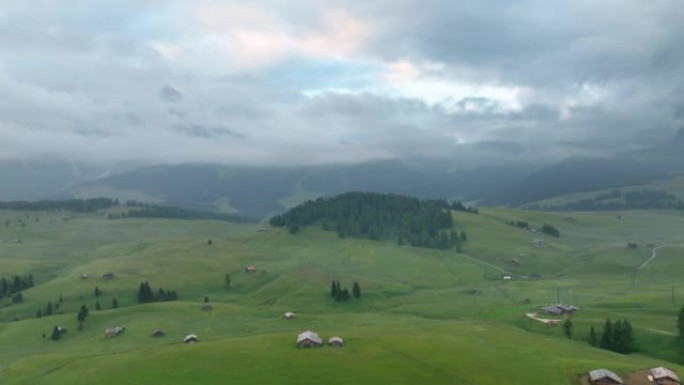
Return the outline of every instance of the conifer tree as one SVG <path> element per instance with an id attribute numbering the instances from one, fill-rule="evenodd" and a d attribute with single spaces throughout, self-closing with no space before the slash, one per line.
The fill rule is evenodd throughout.
<path id="1" fill-rule="evenodd" d="M 589 336 L 589 341 L 590 345 L 596 347 L 598 344 L 598 339 L 597 335 L 593 326 L 591 326 Z"/>
<path id="2" fill-rule="evenodd" d="M 101 294 L 101 292 L 97 286 L 96 286 L 94 290 L 94 295 L 95 297 L 99 297 Z"/>
<path id="3" fill-rule="evenodd" d="M 230 289 L 231 282 L 231 278 L 229 274 L 227 272 L 225 275 L 225 285 L 226 289 Z"/>
<path id="4" fill-rule="evenodd" d="M 613 332 L 612 328 L 612 324 L 609 318 L 607 318 L 604 327 L 599 346 L 602 349 L 612 350 Z"/>
<path id="5" fill-rule="evenodd" d="M 50 300 L 47 304 L 45 314 L 47 316 L 49 316 L 53 314 L 53 306 Z"/>
<path id="6" fill-rule="evenodd" d="M 679 312 L 677 322 L 677 327 L 679 335 L 679 338 L 684 341 L 684 307 L 683 305 Z"/>
<path id="7" fill-rule="evenodd" d="M 96 311 L 100 311 L 101 310 L 101 306 L 99 301 L 100 300 L 96 301 L 95 305 L 95 309 Z"/>
<path id="8" fill-rule="evenodd" d="M 114 309 L 118 308 L 118 302 L 116 298 L 115 297 L 112 301 L 112 308 Z"/>
<path id="9" fill-rule="evenodd" d="M 42 316 L 42 312 L 41 309 L 38 309 L 36 316 L 36 318 L 42 318 L 43 314 Z"/>
<path id="10" fill-rule="evenodd" d="M 612 346 L 610 350 L 620 353 L 624 353 L 624 342 L 623 321 L 619 319 L 613 324 L 612 333 Z"/>
<path id="11" fill-rule="evenodd" d="M 352 288 L 353 296 L 356 298 L 360 298 L 361 296 L 361 290 L 357 282 L 354 282 L 353 285 L 353 290 Z"/>
<path id="12" fill-rule="evenodd" d="M 84 322 L 88 315 L 88 310 L 84 303 L 81 307 L 77 316 L 77 319 L 79 322 L 80 323 Z"/>
<path id="13" fill-rule="evenodd" d="M 626 320 L 623 323 L 623 342 L 624 354 L 631 354 L 634 350 L 634 343 L 633 330 L 630 322 Z"/>
<path id="14" fill-rule="evenodd" d="M 337 288 L 336 281 L 334 280 L 332 281 L 331 282 L 331 293 L 330 291 L 331 298 L 336 298 L 337 296 Z"/>
<path id="15" fill-rule="evenodd" d="M 54 326 L 51 336 L 51 339 L 57 341 L 55 340 L 59 340 L 61 337 L 61 332 L 58 326 Z"/>

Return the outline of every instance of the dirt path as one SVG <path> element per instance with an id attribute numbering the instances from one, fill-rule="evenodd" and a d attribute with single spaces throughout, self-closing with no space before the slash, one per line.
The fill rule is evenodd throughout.
<path id="1" fill-rule="evenodd" d="M 638 269 L 639 270 L 643 269 L 645 267 L 653 260 L 657 257 L 657 250 L 666 246 L 659 246 L 652 249 L 652 254 L 650 258 L 649 258 L 640 265 Z"/>
<path id="2" fill-rule="evenodd" d="M 547 325 L 551 325 L 559 323 L 562 320 L 552 319 L 539 318 L 536 313 L 532 312 L 533 313 L 526 313 L 526 316 L 530 318 L 538 321 L 543 323 Z"/>

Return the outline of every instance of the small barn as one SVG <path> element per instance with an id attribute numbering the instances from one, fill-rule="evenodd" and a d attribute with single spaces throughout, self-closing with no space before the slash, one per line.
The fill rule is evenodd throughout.
<path id="1" fill-rule="evenodd" d="M 245 267 L 245 272 L 250 273 L 256 272 L 256 270 L 255 266 L 250 266 L 252 265 Z"/>
<path id="2" fill-rule="evenodd" d="M 558 304 L 547 305 L 540 308 L 541 311 L 545 313 L 557 316 L 574 314 L 573 313 L 580 309 L 576 306 L 565 304 Z"/>
<path id="3" fill-rule="evenodd" d="M 184 336 L 183 342 L 186 343 L 193 343 L 198 342 L 198 337 L 194 334 L 190 334 L 185 337 Z"/>
<path id="4" fill-rule="evenodd" d="M 338 336 L 333 336 L 335 337 L 331 337 L 328 341 L 328 344 L 333 347 L 342 347 L 344 342 L 342 338 Z"/>
<path id="5" fill-rule="evenodd" d="M 669 369 L 662 367 L 658 367 L 656 368 L 650 369 L 651 375 L 655 384 L 660 385 L 682 385 L 676 373 Z"/>
<path id="6" fill-rule="evenodd" d="M 311 331 L 306 331 L 298 335 L 297 339 L 297 343 L 298 347 L 302 348 L 317 347 L 322 346 L 322 340 L 315 332 Z"/>
<path id="7" fill-rule="evenodd" d="M 604 369 L 596 369 L 589 372 L 589 376 L 590 384 L 595 385 L 623 385 L 624 383 L 622 379 L 610 370 Z"/>
<path id="8" fill-rule="evenodd" d="M 291 312 L 286 312 L 283 314 L 283 318 L 288 319 L 294 319 L 296 317 L 295 313 Z"/>
<path id="9" fill-rule="evenodd" d="M 150 335 L 153 337 L 162 337 L 166 336 L 166 334 L 163 330 L 159 329 L 157 329 Z"/>
<path id="10" fill-rule="evenodd" d="M 105 336 L 110 338 L 115 337 L 120 335 L 125 331 L 125 327 L 119 326 L 117 326 L 113 328 L 107 328 L 105 331 Z"/>
<path id="11" fill-rule="evenodd" d="M 116 276 L 113 273 L 109 272 L 102 275 L 102 278 L 106 280 L 110 280 L 114 278 Z"/>

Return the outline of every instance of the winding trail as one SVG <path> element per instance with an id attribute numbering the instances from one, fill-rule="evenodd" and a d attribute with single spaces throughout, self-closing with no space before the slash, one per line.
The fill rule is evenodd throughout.
<path id="1" fill-rule="evenodd" d="M 653 248 L 651 257 L 649 258 L 641 264 L 638 268 L 638 270 L 640 270 L 647 266 L 650 262 L 656 258 L 657 254 L 657 250 L 666 246 L 660 246 Z"/>

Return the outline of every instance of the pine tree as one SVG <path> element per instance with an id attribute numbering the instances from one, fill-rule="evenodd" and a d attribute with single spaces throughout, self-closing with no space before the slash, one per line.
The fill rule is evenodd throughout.
<path id="1" fill-rule="evenodd" d="M 209 303 L 209 298 L 210 297 L 206 296 L 204 298 L 204 303 Z"/>
<path id="2" fill-rule="evenodd" d="M 609 318 L 608 318 L 605 323 L 599 346 L 602 349 L 612 350 L 613 333 L 612 328 L 612 324 Z"/>
<path id="3" fill-rule="evenodd" d="M 337 296 L 337 288 L 336 281 L 334 280 L 332 281 L 331 282 L 331 293 L 330 291 L 331 298 L 336 298 Z"/>
<path id="4" fill-rule="evenodd" d="M 564 321 L 563 326 L 564 333 L 570 340 L 572 337 L 572 323 L 571 319 L 568 318 Z"/>
<path id="5" fill-rule="evenodd" d="M 100 311 L 101 310 L 101 306 L 99 301 L 100 300 L 96 301 L 95 305 L 95 309 L 96 311 Z"/>
<path id="6" fill-rule="evenodd" d="M 64 301 L 62 294 L 60 294 L 59 301 L 59 303 L 63 303 Z"/>
<path id="7" fill-rule="evenodd" d="M 352 288 L 353 296 L 356 298 L 360 298 L 361 296 L 361 290 L 357 282 L 354 282 L 353 285 L 353 290 Z"/>
<path id="8" fill-rule="evenodd" d="M 212 245 L 213 243 L 211 239 L 210 238 L 207 242 L 207 245 Z"/>
<path id="9" fill-rule="evenodd" d="M 227 272 L 225 275 L 225 286 L 227 290 L 230 289 L 231 282 L 231 278 L 229 274 Z"/>
<path id="10" fill-rule="evenodd" d="M 88 310 L 84 303 L 81 307 L 77 316 L 77 319 L 79 322 L 80 323 L 84 322 L 88 315 Z"/>
<path id="11" fill-rule="evenodd" d="M 47 304 L 45 314 L 47 316 L 49 316 L 53 314 L 53 306 L 50 300 Z"/>
<path id="12" fill-rule="evenodd" d="M 97 286 L 96 286 L 94 290 L 94 295 L 95 297 L 99 297 L 101 294 L 101 292 Z"/>
<path id="13" fill-rule="evenodd" d="M 634 343 L 633 330 L 630 322 L 626 320 L 623 323 L 623 340 L 624 354 L 631 354 L 634 350 Z"/>
<path id="14" fill-rule="evenodd" d="M 41 309 L 38 309 L 36 316 L 36 318 L 42 318 L 43 314 L 42 316 L 42 312 Z"/>
<path id="15" fill-rule="evenodd" d="M 597 335 L 593 326 L 591 326 L 589 336 L 589 341 L 590 345 L 595 347 L 596 346 L 598 345 L 598 339 Z"/>
<path id="16" fill-rule="evenodd" d="M 116 298 L 115 297 L 112 301 L 112 308 L 115 309 L 119 307 L 118 302 Z"/>
<path id="17" fill-rule="evenodd" d="M 52 340 L 59 340 L 61 337 L 61 332 L 59 327 L 58 326 L 54 326 L 51 337 Z"/>
<path id="18" fill-rule="evenodd" d="M 624 342 L 623 321 L 619 319 L 613 324 L 612 333 L 612 346 L 610 350 L 620 353 L 624 353 L 625 345 L 624 347 Z"/>

